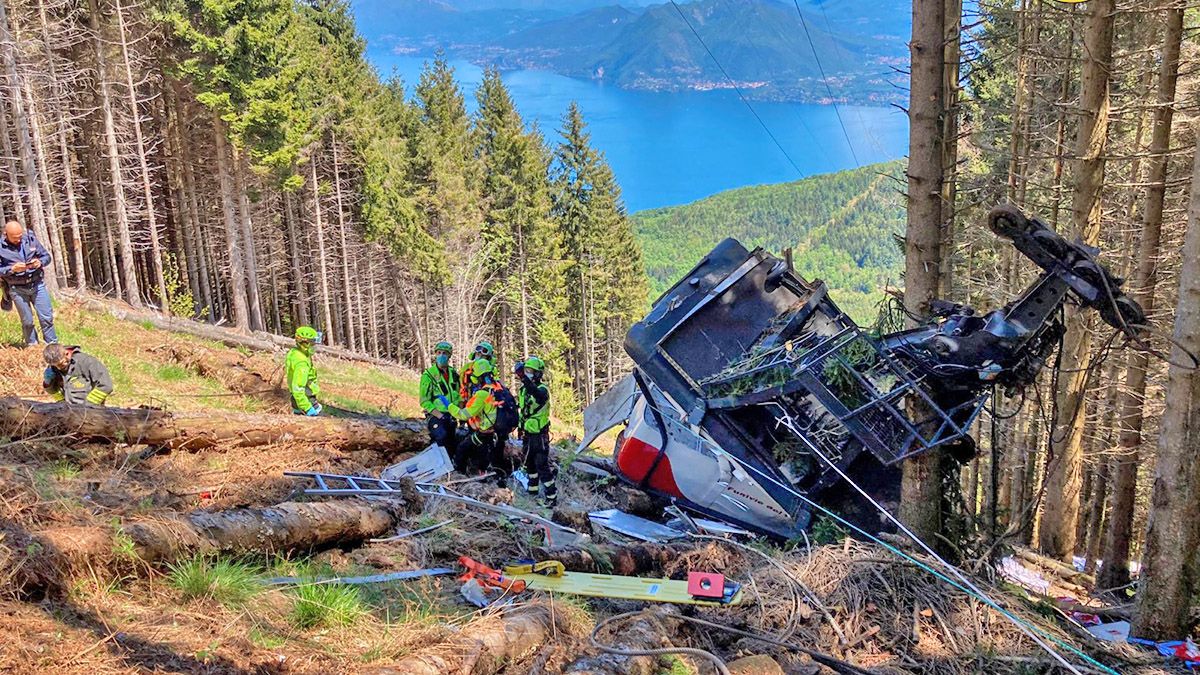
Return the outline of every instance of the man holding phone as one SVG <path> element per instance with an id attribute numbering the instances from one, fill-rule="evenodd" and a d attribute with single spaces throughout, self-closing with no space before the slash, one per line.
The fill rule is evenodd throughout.
<path id="1" fill-rule="evenodd" d="M 34 323 L 34 312 L 40 325 L 43 341 L 48 344 L 58 343 L 53 323 L 53 313 L 49 291 L 44 284 L 44 270 L 51 262 L 51 255 L 17 220 L 5 223 L 3 239 L 0 243 L 0 277 L 8 286 L 11 297 L 20 317 L 26 345 L 37 345 L 38 335 Z"/>

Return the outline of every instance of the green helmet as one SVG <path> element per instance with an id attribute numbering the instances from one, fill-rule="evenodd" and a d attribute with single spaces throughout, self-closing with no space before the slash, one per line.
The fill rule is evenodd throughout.
<path id="1" fill-rule="evenodd" d="M 300 341 L 315 342 L 319 341 L 319 333 L 313 328 L 309 326 L 299 326 L 295 332 L 295 340 Z"/>
<path id="2" fill-rule="evenodd" d="M 475 348 L 475 353 L 490 361 L 495 358 L 495 353 L 494 346 L 488 341 L 480 341 Z"/>
<path id="3" fill-rule="evenodd" d="M 437 343 L 434 348 L 434 353 L 443 351 L 451 355 L 453 354 L 453 348 L 451 343 L 443 340 Z"/>
<path id="4" fill-rule="evenodd" d="M 545 372 L 545 362 L 539 356 L 530 356 L 524 360 L 523 365 L 524 369 L 528 370 L 532 370 L 540 372 Z"/>
<path id="5" fill-rule="evenodd" d="M 486 375 L 494 375 L 494 366 L 490 361 L 485 358 L 479 358 L 472 362 L 471 369 L 471 378 L 477 380 L 481 379 Z"/>

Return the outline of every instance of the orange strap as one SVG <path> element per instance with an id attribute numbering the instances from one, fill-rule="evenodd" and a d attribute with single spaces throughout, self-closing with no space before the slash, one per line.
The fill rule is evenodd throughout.
<path id="1" fill-rule="evenodd" d="M 517 579 L 508 579 L 499 571 L 489 567 L 467 556 L 460 556 L 458 562 L 467 570 L 459 577 L 459 581 L 465 582 L 475 579 L 483 586 L 496 588 L 513 593 L 522 593 L 526 588 L 526 581 Z"/>

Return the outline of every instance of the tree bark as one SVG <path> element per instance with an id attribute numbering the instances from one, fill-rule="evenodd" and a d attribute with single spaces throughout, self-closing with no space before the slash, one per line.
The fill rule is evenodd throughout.
<path id="1" fill-rule="evenodd" d="M 164 276 L 160 236 L 156 211 L 156 204 L 141 122 L 129 53 L 127 30 L 121 0 L 114 0 L 114 12 L 117 20 L 125 79 L 136 150 L 139 163 L 151 250 L 151 259 L 159 303 L 163 311 L 168 311 L 169 307 Z"/>
<path id="2" fill-rule="evenodd" d="M 449 642 L 432 645 L 408 655 L 392 665 L 370 671 L 376 675 L 442 675 L 446 673 L 477 675 L 491 675 L 534 654 L 553 636 L 555 619 L 550 607 L 544 604 L 522 606 L 499 615 L 499 625 L 487 620 L 480 620 L 481 626 L 468 624 Z"/>
<path id="3" fill-rule="evenodd" d="M 330 299 L 324 226 L 320 201 L 319 187 L 315 155 L 310 161 L 312 194 L 315 222 L 314 226 L 317 242 L 320 300 L 323 324 L 321 328 L 331 335 L 333 325 Z"/>
<path id="4" fill-rule="evenodd" d="M 265 326 L 262 312 L 257 259 L 252 226 L 249 199 L 244 177 L 245 169 L 243 160 L 235 152 L 234 163 L 234 175 L 237 198 L 241 238 L 243 245 L 243 261 L 246 272 L 246 281 L 248 300 L 248 322 L 251 330 L 264 330 Z"/>
<path id="5" fill-rule="evenodd" d="M 1159 77 L 1158 101 L 1152 129 L 1146 198 L 1136 267 L 1131 284 L 1133 296 L 1148 314 L 1154 309 L 1154 302 L 1170 146 L 1170 138 L 1179 70 L 1184 18 L 1184 10 L 1178 7 L 1167 10 Z M 1141 445 L 1148 356 L 1144 351 L 1134 350 L 1129 353 L 1125 389 L 1120 401 L 1120 454 L 1116 462 L 1109 526 L 1104 541 L 1103 558 L 1105 562 L 1098 575 L 1098 583 L 1105 588 L 1116 588 L 1129 583 L 1129 560 L 1133 529 L 1134 506 Z"/>
<path id="6" fill-rule="evenodd" d="M 0 1 L 0 59 L 2 59 L 8 86 L 8 99 L 12 108 L 18 149 L 29 205 L 29 224 L 38 238 L 49 247 L 51 243 L 45 217 L 47 205 L 42 202 L 41 190 L 38 184 L 39 177 L 29 119 L 21 84 L 23 80 L 17 70 L 16 40 L 9 30 L 9 20 L 4 3 Z M 57 289 L 56 273 L 51 271 L 45 275 L 45 283 L 52 293 Z"/>
<path id="7" fill-rule="evenodd" d="M 230 156 L 224 125 L 217 114 L 213 112 L 213 136 L 216 148 L 218 174 L 220 186 L 222 210 L 224 220 L 226 245 L 229 261 L 230 294 L 233 323 L 239 330 L 248 330 L 250 326 L 246 287 L 246 276 L 240 232 L 235 211 L 235 201 L 233 181 L 230 168 Z"/>
<path id="8" fill-rule="evenodd" d="M 327 443 L 333 446 L 354 450 L 377 450 L 398 453 L 418 451 L 428 443 L 426 429 L 423 420 L 385 418 L 361 419 L 225 413 L 217 417 L 210 413 L 172 412 L 150 409 L 131 409 L 88 406 L 68 406 L 58 403 L 45 403 L 13 398 L 2 398 L 0 402 L 0 435 L 16 438 L 34 438 L 40 435 L 70 435 L 83 441 L 94 440 L 167 447 L 172 449 L 193 450 L 224 444 L 236 447 L 251 447 L 283 442 Z"/>
<path id="9" fill-rule="evenodd" d="M 264 508 L 240 508 L 214 512 L 198 511 L 133 522 L 112 528 L 64 526 L 24 534 L 22 538 L 39 545 L 22 547 L 24 556 L 15 570 L 14 587 L 17 593 L 28 594 L 49 589 L 62 591 L 65 584 L 64 572 L 69 569 L 102 570 L 111 564 L 117 535 L 132 541 L 137 558 L 146 563 L 168 563 L 191 555 L 218 554 L 281 554 L 310 551 L 354 544 L 391 533 L 401 517 L 421 511 L 423 500 L 415 490 L 405 490 L 401 499 L 371 501 L 287 502 Z"/>
<path id="10" fill-rule="evenodd" d="M 1082 463 L 1082 444 L 1085 420 L 1083 412 L 1085 390 L 1090 372 L 1092 336 L 1085 313 L 1075 306 L 1066 308 L 1066 331 L 1061 348 L 1061 372 L 1056 399 L 1057 411 L 1051 438 L 1051 454 L 1054 458 L 1047 482 L 1046 502 L 1039 534 L 1039 548 L 1044 554 L 1069 561 L 1075 550 L 1075 531 L 1079 516 Z M 1093 246 L 1098 244 L 1108 131 L 1109 103 L 1109 81 L 1112 63 L 1115 0 L 1090 0 L 1087 4 L 1088 17 L 1085 25 L 1084 46 L 1085 57 L 1080 97 L 1081 116 L 1076 137 L 1071 237 Z"/>
<path id="11" fill-rule="evenodd" d="M 109 168 L 109 180 L 112 187 L 120 256 L 120 271 L 125 299 L 133 306 L 140 307 L 142 303 L 134 264 L 127 199 L 124 182 L 121 172 L 119 148 L 116 135 L 103 41 L 99 24 L 99 8 L 96 0 L 89 0 L 89 12 L 96 56 L 100 96 Z"/>
<path id="12" fill-rule="evenodd" d="M 347 229 L 340 174 L 341 170 L 338 151 L 338 140 L 335 133 L 331 140 L 331 147 L 333 158 L 333 179 L 339 231 L 340 248 L 342 257 L 341 263 L 342 281 L 342 295 L 344 299 L 345 343 L 351 350 L 358 351 L 360 343 L 356 334 L 354 318 L 355 314 L 354 307 L 351 299 L 355 297 L 351 285 L 350 262 L 351 258 L 347 243 Z M 360 304 L 358 311 L 362 312 Z"/>
<path id="13" fill-rule="evenodd" d="M 940 275 L 941 227 L 944 220 L 942 198 L 944 174 L 943 160 L 944 144 L 942 116 L 945 96 L 945 56 L 943 48 L 946 13 L 945 0 L 914 0 L 912 14 L 911 67 L 909 112 L 910 130 L 904 303 L 909 314 L 920 317 L 929 315 L 929 304 L 939 293 Z M 905 460 L 902 470 L 900 518 L 919 538 L 933 543 L 942 529 L 942 453 L 936 449 Z M 925 417 L 919 399 L 909 399 L 910 412 L 915 419 Z M 910 327 L 916 323 L 909 318 Z"/>
<path id="14" fill-rule="evenodd" d="M 1190 354 L 1200 354 L 1200 153 L 1196 154 L 1187 229 L 1181 255 L 1181 267 L 1171 364 L 1166 391 L 1166 406 L 1162 417 L 1153 489 L 1140 577 L 1141 582 L 1132 634 L 1148 639 L 1175 639 L 1186 634 L 1191 625 L 1189 618 L 1191 601 L 1197 590 L 1196 565 L 1200 543 L 1200 523 L 1195 512 L 1200 493 L 1200 371 L 1190 368 Z"/>

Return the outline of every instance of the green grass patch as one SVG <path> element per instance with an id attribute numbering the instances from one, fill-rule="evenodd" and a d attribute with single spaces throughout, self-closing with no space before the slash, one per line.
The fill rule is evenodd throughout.
<path id="1" fill-rule="evenodd" d="M 302 629 L 353 625 L 367 612 L 367 607 L 363 600 L 357 587 L 339 584 L 326 583 L 301 585 L 289 591 L 293 598 L 293 605 L 289 620 L 293 626 Z"/>
<path id="2" fill-rule="evenodd" d="M 261 569 L 247 562 L 225 559 L 215 559 L 210 556 L 199 555 L 169 566 L 169 581 L 187 600 L 200 599 L 211 599 L 223 605 L 238 606 L 243 605 L 264 590 L 260 580 Z"/>
<path id="3" fill-rule="evenodd" d="M 287 642 L 286 638 L 271 631 L 257 626 L 253 626 L 248 633 L 248 639 L 256 646 L 263 649 L 276 649 L 284 646 Z"/>
<path id="4" fill-rule="evenodd" d="M 144 320 L 137 323 L 145 330 L 151 331 L 155 330 L 155 326 L 150 320 Z"/>
<path id="5" fill-rule="evenodd" d="M 61 481 L 71 480 L 77 477 L 80 473 L 80 468 L 69 459 L 61 459 L 56 461 L 49 466 L 50 475 L 56 480 Z"/>
<path id="6" fill-rule="evenodd" d="M 175 382 L 182 381 L 190 377 L 191 373 L 185 368 L 177 364 L 168 364 L 160 366 L 156 369 L 155 374 L 156 378 L 162 381 L 171 382 Z"/>
<path id="7" fill-rule="evenodd" d="M 327 393 L 322 397 L 326 400 L 334 407 L 351 412 L 366 414 L 381 414 L 382 410 L 377 406 L 369 404 L 359 400 Z"/>

